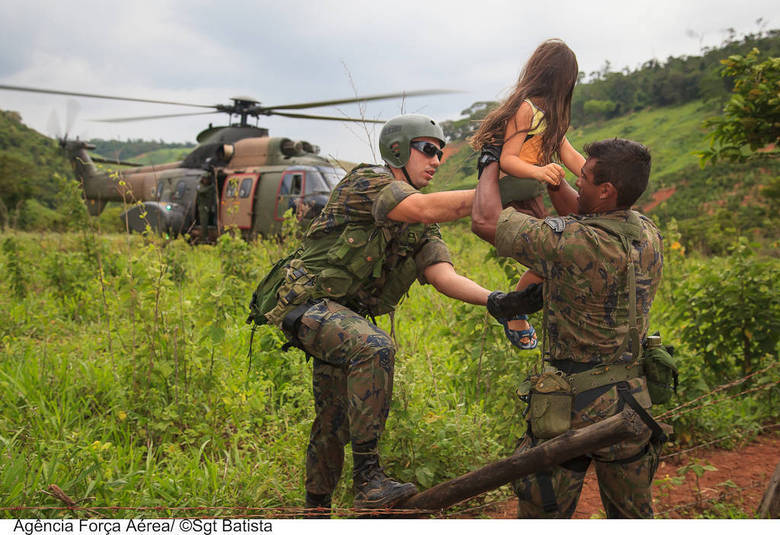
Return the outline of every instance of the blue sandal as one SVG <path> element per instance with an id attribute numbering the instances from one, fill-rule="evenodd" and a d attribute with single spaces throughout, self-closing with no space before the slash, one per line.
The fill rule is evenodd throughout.
<path id="1" fill-rule="evenodd" d="M 499 323 L 504 327 L 505 334 L 506 336 L 512 344 L 522 350 L 531 350 L 536 348 L 538 344 L 538 341 L 535 330 L 533 326 L 529 326 L 529 328 L 524 330 L 513 330 L 508 327 L 508 321 L 521 320 L 528 320 L 527 315 L 521 314 L 509 319 L 498 319 Z M 524 337 L 528 342 L 523 342 Z"/>

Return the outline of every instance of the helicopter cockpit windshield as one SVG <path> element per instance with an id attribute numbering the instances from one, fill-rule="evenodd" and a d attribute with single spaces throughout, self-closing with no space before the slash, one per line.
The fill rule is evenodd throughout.
<path id="1" fill-rule="evenodd" d="M 345 175 L 344 170 L 323 166 L 294 166 L 289 168 L 284 172 L 279 186 L 277 203 L 275 211 L 275 219 L 280 222 L 285 211 L 291 207 L 299 218 L 311 218 L 318 215 L 327 202 L 333 188 Z"/>
<path id="2" fill-rule="evenodd" d="M 321 166 L 317 168 L 321 172 L 322 177 L 328 185 L 327 191 L 331 191 L 344 177 L 346 173 L 343 169 L 330 167 L 323 167 Z"/>

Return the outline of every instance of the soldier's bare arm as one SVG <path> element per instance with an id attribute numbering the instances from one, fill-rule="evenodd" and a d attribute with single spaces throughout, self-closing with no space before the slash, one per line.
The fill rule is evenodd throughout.
<path id="1" fill-rule="evenodd" d="M 577 209 L 577 202 L 578 194 L 567 181 L 563 180 L 558 188 L 548 188 L 548 191 L 552 204 L 559 216 L 566 216 L 576 213 Z"/>
<path id="2" fill-rule="evenodd" d="M 557 188 L 548 187 L 548 190 L 552 204 L 559 216 L 564 216 L 576 213 L 577 209 L 577 192 L 563 179 Z M 565 137 L 560 149 L 560 155 L 564 165 L 578 177 L 580 176 L 581 170 L 585 163 L 585 158 L 573 148 Z"/>
<path id="3" fill-rule="evenodd" d="M 487 165 L 482 172 L 477 187 L 472 212 L 472 231 L 478 236 L 491 244 L 495 244 L 496 225 L 502 209 L 498 183 L 499 164 L 494 162 Z"/>
<path id="4" fill-rule="evenodd" d="M 426 280 L 436 288 L 439 292 L 452 298 L 458 299 L 465 302 L 477 305 L 486 305 L 490 291 L 468 278 L 458 274 L 454 269 L 452 265 L 446 262 L 438 262 L 425 268 L 424 273 Z"/>
<path id="5" fill-rule="evenodd" d="M 457 191 L 439 192 L 426 194 L 416 193 L 408 196 L 389 212 L 387 217 L 392 220 L 400 222 L 430 224 L 451 221 L 467 216 L 471 213 L 475 190 L 458 190 Z"/>

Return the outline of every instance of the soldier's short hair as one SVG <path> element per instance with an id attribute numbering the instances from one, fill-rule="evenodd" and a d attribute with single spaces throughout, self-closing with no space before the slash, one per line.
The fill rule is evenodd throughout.
<path id="1" fill-rule="evenodd" d="M 648 183 L 651 165 L 651 158 L 649 150 L 642 144 L 626 139 L 615 138 L 590 143 L 583 147 L 589 158 L 596 160 L 593 170 L 595 184 L 612 183 L 618 192 L 617 203 L 619 208 L 628 208 L 632 206 L 645 190 Z"/>

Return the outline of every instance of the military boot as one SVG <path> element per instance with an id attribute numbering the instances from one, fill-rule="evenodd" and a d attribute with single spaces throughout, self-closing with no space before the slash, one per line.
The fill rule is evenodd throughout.
<path id="1" fill-rule="evenodd" d="M 331 512 L 331 494 L 326 494 L 322 495 L 318 494 L 313 494 L 306 491 L 304 518 L 319 519 L 326 518 L 330 518 Z"/>
<path id="2" fill-rule="evenodd" d="M 370 509 L 389 508 L 419 492 L 413 483 L 401 483 L 388 478 L 381 468 L 378 455 L 375 451 L 368 453 L 355 451 L 353 446 L 354 468 L 353 472 L 354 486 L 354 509 Z"/>

